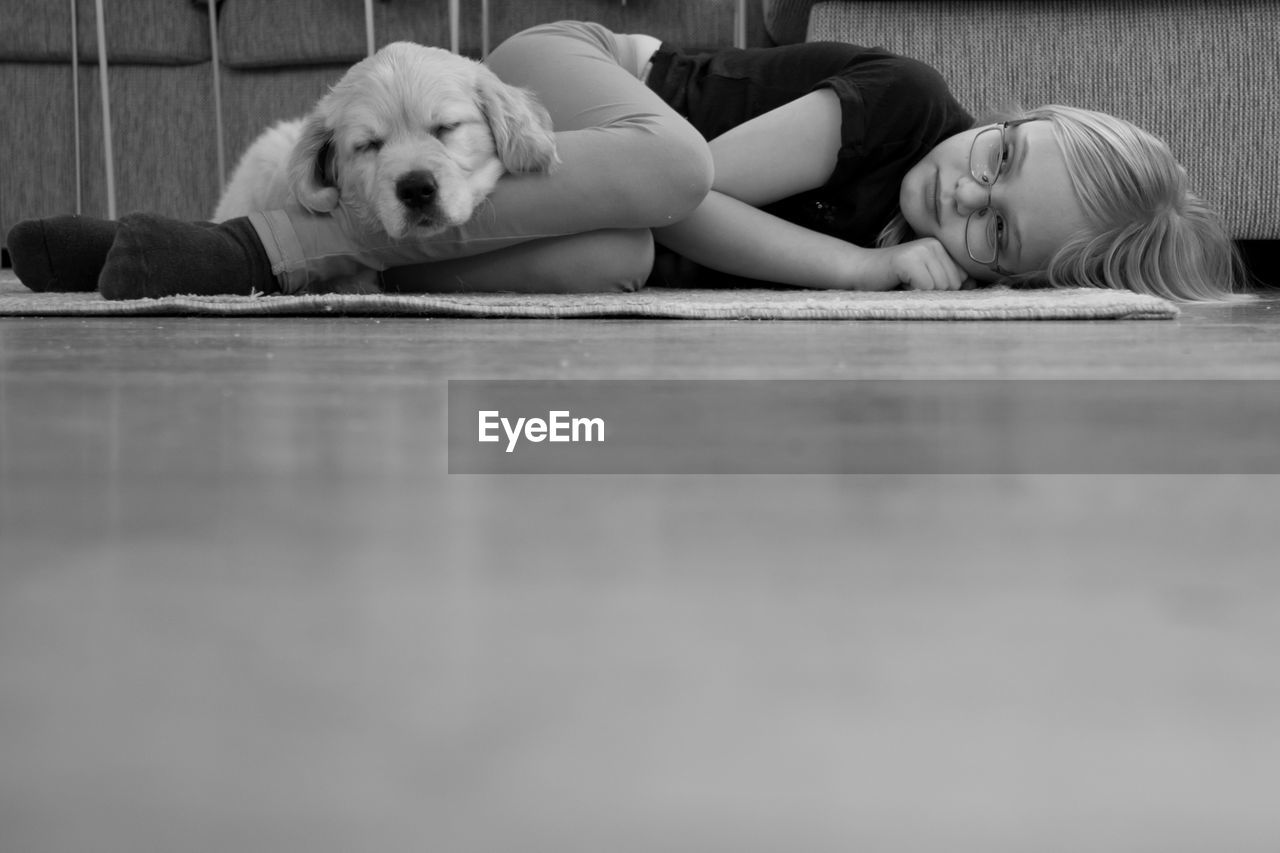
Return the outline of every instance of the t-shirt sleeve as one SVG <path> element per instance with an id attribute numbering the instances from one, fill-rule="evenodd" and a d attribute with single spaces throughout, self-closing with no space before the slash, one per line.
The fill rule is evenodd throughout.
<path id="1" fill-rule="evenodd" d="M 865 246 L 874 245 L 878 233 L 897 214 L 900 185 L 905 174 L 942 140 L 972 127 L 973 119 L 953 97 L 941 75 L 925 63 L 875 48 L 863 51 L 838 72 L 815 83 L 812 89 L 829 88 L 837 94 L 842 108 L 841 144 L 833 174 L 823 187 L 778 202 L 765 209 L 795 223 Z"/>
<path id="2" fill-rule="evenodd" d="M 853 178 L 862 178 L 888 166 L 895 167 L 898 174 L 904 173 L 940 141 L 973 126 L 973 119 L 954 98 L 940 72 L 923 62 L 872 48 L 862 54 L 839 73 L 817 83 L 813 89 L 828 88 L 834 91 L 841 102 L 842 114 L 841 147 L 831 184 L 842 184 Z"/>

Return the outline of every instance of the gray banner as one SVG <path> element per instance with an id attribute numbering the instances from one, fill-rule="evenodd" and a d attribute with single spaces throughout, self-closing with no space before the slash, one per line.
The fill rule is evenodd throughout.
<path id="1" fill-rule="evenodd" d="M 728 474 L 1166 474 L 1280 474 L 1280 385 L 1273 381 L 1137 380 L 452 380 L 448 382 L 449 473 L 620 474 L 721 473 Z"/>

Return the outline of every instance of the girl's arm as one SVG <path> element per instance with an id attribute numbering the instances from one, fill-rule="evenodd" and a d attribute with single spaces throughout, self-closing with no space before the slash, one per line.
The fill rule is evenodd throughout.
<path id="1" fill-rule="evenodd" d="M 803 227 L 769 214 L 714 189 L 691 215 L 678 224 L 654 231 L 656 241 L 699 264 L 725 273 L 781 284 L 824 289 L 890 289 L 899 283 L 875 270 L 873 251 Z"/>
<path id="2" fill-rule="evenodd" d="M 838 97 L 831 89 L 821 89 L 761 115 L 722 134 L 708 144 L 716 172 L 712 189 L 758 207 L 825 185 L 834 173 L 841 144 L 842 111 Z"/>
<path id="3" fill-rule="evenodd" d="M 826 289 L 886 290 L 904 284 L 917 289 L 959 289 L 966 276 L 934 239 L 919 240 L 886 249 L 869 249 L 793 224 L 756 208 L 825 185 L 835 169 L 841 142 L 841 107 L 835 92 L 822 88 L 730 130 L 709 143 L 716 173 L 711 191 L 699 207 L 680 223 L 654 231 L 657 241 L 702 265 L 727 273 L 783 284 Z"/>
<path id="4" fill-rule="evenodd" d="M 819 289 L 888 290 L 901 285 L 920 290 L 957 290 L 965 286 L 967 274 L 953 261 L 937 239 L 925 238 L 886 248 L 868 249 L 788 222 L 713 189 L 692 215 L 675 225 L 653 231 L 657 241 L 697 263 L 730 274 L 777 283 Z"/>

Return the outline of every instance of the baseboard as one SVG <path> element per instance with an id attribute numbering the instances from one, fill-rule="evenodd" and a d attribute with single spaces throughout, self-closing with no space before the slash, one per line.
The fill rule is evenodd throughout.
<path id="1" fill-rule="evenodd" d="M 1236 244 L 1244 261 L 1247 271 L 1254 277 L 1256 286 L 1270 290 L 1280 289 L 1280 240 L 1272 239 L 1268 240 L 1237 240 Z"/>

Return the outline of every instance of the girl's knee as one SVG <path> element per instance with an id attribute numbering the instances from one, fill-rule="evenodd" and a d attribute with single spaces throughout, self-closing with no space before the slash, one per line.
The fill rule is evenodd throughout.
<path id="1" fill-rule="evenodd" d="M 654 258 L 654 244 L 652 233 L 646 229 L 600 231 L 578 236 L 581 244 L 574 254 L 573 269 L 559 270 L 555 278 L 555 289 L 575 293 L 615 292 L 635 292 L 643 287 L 652 269 Z"/>
<path id="2" fill-rule="evenodd" d="M 642 129 L 645 145 L 632 147 L 630 166 L 617 169 L 612 175 L 612 185 L 605 190 L 614 197 L 627 199 L 636 224 L 645 227 L 663 227 L 674 224 L 690 215 L 705 199 L 714 182 L 714 167 L 709 145 L 693 127 L 677 121 L 665 121 L 656 129 L 651 125 Z"/>
<path id="3" fill-rule="evenodd" d="M 637 229 L 618 233 L 624 237 L 620 241 L 617 266 L 614 271 L 613 281 L 618 291 L 631 292 L 639 290 L 643 287 L 653 268 L 655 253 L 655 246 L 652 232 L 647 229 Z"/>

